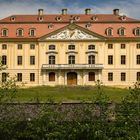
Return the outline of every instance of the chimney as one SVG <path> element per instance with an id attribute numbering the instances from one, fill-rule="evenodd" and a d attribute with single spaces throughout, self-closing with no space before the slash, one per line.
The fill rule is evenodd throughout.
<path id="1" fill-rule="evenodd" d="M 67 15 L 67 9 L 62 9 L 62 15 Z"/>
<path id="2" fill-rule="evenodd" d="M 119 15 L 119 9 L 114 9 L 113 12 L 114 15 Z"/>
<path id="3" fill-rule="evenodd" d="M 38 14 L 39 16 L 43 16 L 43 11 L 45 10 L 41 9 L 38 9 Z"/>
<path id="4" fill-rule="evenodd" d="M 85 14 L 87 15 L 91 14 L 91 9 L 87 8 L 89 9 L 85 9 Z"/>

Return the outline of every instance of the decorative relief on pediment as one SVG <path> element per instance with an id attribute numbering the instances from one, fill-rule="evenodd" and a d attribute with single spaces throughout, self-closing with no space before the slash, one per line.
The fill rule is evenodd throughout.
<path id="1" fill-rule="evenodd" d="M 74 40 L 89 39 L 98 39 L 98 38 L 83 31 L 78 29 L 72 29 L 74 30 L 70 29 L 65 29 L 67 30 L 64 30 L 54 35 L 50 35 L 52 36 L 46 38 L 47 40 L 50 39 L 60 39 L 67 40 L 71 39 Z"/>

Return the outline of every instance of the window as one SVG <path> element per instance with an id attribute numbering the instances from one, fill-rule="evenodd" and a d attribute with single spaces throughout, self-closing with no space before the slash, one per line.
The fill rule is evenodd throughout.
<path id="1" fill-rule="evenodd" d="M 7 63 L 7 57 L 8 56 L 4 55 L 2 57 L 2 65 L 6 65 Z"/>
<path id="2" fill-rule="evenodd" d="M 108 36 L 112 36 L 113 35 L 113 31 L 112 28 L 108 28 L 107 30 L 106 28 L 106 35 Z"/>
<path id="3" fill-rule="evenodd" d="M 30 81 L 33 82 L 35 81 L 35 73 L 30 73 Z"/>
<path id="4" fill-rule="evenodd" d="M 88 50 L 95 50 L 95 45 L 89 45 L 88 48 Z"/>
<path id="5" fill-rule="evenodd" d="M 108 44 L 108 49 L 113 49 L 113 44 Z"/>
<path id="6" fill-rule="evenodd" d="M 140 28 L 135 28 L 134 31 L 134 35 L 136 36 L 140 36 Z"/>
<path id="7" fill-rule="evenodd" d="M 30 48 L 31 50 L 35 49 L 35 44 L 30 44 Z"/>
<path id="8" fill-rule="evenodd" d="M 68 61 L 69 64 L 75 64 L 75 56 L 71 55 L 70 54 Z"/>
<path id="9" fill-rule="evenodd" d="M 17 45 L 19 50 L 23 49 L 22 48 L 22 44 L 19 44 Z"/>
<path id="10" fill-rule="evenodd" d="M 3 37 L 7 37 L 8 35 L 8 29 L 2 29 L 2 35 Z"/>
<path id="11" fill-rule="evenodd" d="M 113 57 L 114 56 L 110 55 L 108 57 L 108 64 L 113 64 Z"/>
<path id="12" fill-rule="evenodd" d="M 137 72 L 137 81 L 140 81 L 140 72 Z"/>
<path id="13" fill-rule="evenodd" d="M 18 29 L 17 32 L 17 36 L 22 37 L 23 35 L 23 29 Z"/>
<path id="14" fill-rule="evenodd" d="M 7 44 L 2 44 L 2 49 L 5 50 L 7 49 Z"/>
<path id="15" fill-rule="evenodd" d="M 49 64 L 55 64 L 55 56 L 51 55 L 50 57 L 49 55 Z"/>
<path id="16" fill-rule="evenodd" d="M 30 65 L 35 65 L 35 56 L 30 56 Z"/>
<path id="17" fill-rule="evenodd" d="M 17 80 L 18 82 L 22 82 L 22 73 L 17 73 Z"/>
<path id="18" fill-rule="evenodd" d="M 75 45 L 69 45 L 68 48 L 70 50 L 75 50 Z"/>
<path id="19" fill-rule="evenodd" d="M 49 45 L 49 50 L 55 50 L 55 45 Z"/>
<path id="20" fill-rule="evenodd" d="M 126 45 L 125 44 L 121 44 L 121 49 L 125 49 Z"/>
<path id="21" fill-rule="evenodd" d="M 95 56 L 94 55 L 90 55 L 89 57 L 88 55 L 88 64 L 95 64 Z"/>
<path id="22" fill-rule="evenodd" d="M 135 63 L 140 64 L 140 55 L 137 55 L 137 61 L 136 59 L 137 62 Z"/>
<path id="23" fill-rule="evenodd" d="M 89 81 L 95 81 L 95 72 L 89 72 Z"/>
<path id="24" fill-rule="evenodd" d="M 126 81 L 126 73 L 121 73 L 121 81 Z"/>
<path id="25" fill-rule="evenodd" d="M 124 36 L 125 34 L 125 28 L 120 28 L 118 31 L 118 32 L 120 36 Z"/>
<path id="26" fill-rule="evenodd" d="M 34 37 L 35 35 L 35 29 L 30 29 L 30 32 L 29 33 L 31 37 Z"/>
<path id="27" fill-rule="evenodd" d="M 140 44 L 136 44 L 137 49 L 140 49 Z"/>
<path id="28" fill-rule="evenodd" d="M 22 65 L 22 56 L 18 56 L 17 59 L 17 63 L 18 65 Z"/>
<path id="29" fill-rule="evenodd" d="M 122 65 L 126 64 L 126 56 L 125 55 L 121 55 L 121 64 L 124 64 Z"/>
<path id="30" fill-rule="evenodd" d="M 2 73 L 2 82 L 6 82 L 7 78 L 8 74 L 7 76 L 7 73 Z"/>
<path id="31" fill-rule="evenodd" d="M 113 73 L 108 73 L 108 81 L 113 81 Z"/>
<path id="32" fill-rule="evenodd" d="M 49 81 L 55 81 L 55 73 L 54 72 L 50 72 L 49 75 Z"/>

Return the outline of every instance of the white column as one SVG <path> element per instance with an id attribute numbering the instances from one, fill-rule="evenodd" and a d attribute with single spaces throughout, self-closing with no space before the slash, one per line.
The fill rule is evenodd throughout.
<path id="1" fill-rule="evenodd" d="M 101 80 L 101 70 L 98 70 L 98 80 L 102 81 Z"/>
<path id="2" fill-rule="evenodd" d="M 67 72 L 64 72 L 64 85 L 67 85 Z"/>
<path id="3" fill-rule="evenodd" d="M 61 71 L 62 70 L 58 71 L 58 78 L 57 76 L 58 80 L 58 85 L 61 85 Z"/>
<path id="4" fill-rule="evenodd" d="M 83 85 L 86 85 L 86 73 L 87 72 L 83 71 Z"/>

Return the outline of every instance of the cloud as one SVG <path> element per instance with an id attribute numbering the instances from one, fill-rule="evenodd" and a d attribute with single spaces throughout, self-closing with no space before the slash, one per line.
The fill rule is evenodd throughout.
<path id="1" fill-rule="evenodd" d="M 73 2 L 66 0 L 40 0 L 42 1 L 36 0 L 9 0 L 3 1 L 5 0 L 0 0 L 0 18 L 2 18 L 6 17 L 10 15 L 17 14 L 37 14 L 37 10 L 40 8 L 44 9 L 44 12 L 47 14 L 60 14 L 62 8 L 67 8 L 69 13 L 73 14 L 76 13 L 76 14 L 81 13 L 79 14 L 84 13 L 84 9 L 89 7 L 90 8 L 92 9 L 93 13 L 112 13 L 112 10 L 115 8 L 119 8 L 121 13 L 123 13 L 131 17 L 135 18 L 140 19 L 140 14 L 139 16 L 140 10 L 139 8 L 140 2 L 139 0 L 130 1 L 132 0 L 119 0 L 115 1 L 111 0 L 88 0 L 84 1 L 80 0 L 76 0 Z"/>

